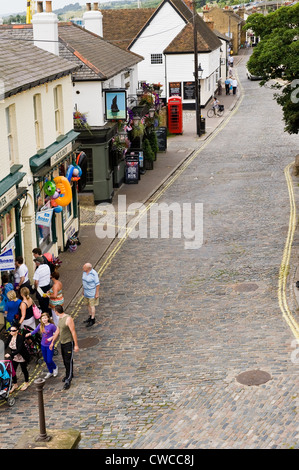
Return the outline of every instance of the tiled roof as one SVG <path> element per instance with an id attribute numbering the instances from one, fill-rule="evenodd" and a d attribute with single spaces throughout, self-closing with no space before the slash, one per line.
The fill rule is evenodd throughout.
<path id="1" fill-rule="evenodd" d="M 209 52 L 218 48 L 221 46 L 221 42 L 217 36 L 208 26 L 202 19 L 199 15 L 196 19 L 197 39 L 197 46 L 198 52 Z M 175 53 L 194 53 L 194 43 L 193 24 L 189 22 L 183 29 L 173 40 L 163 52 L 166 54 Z"/>
<path id="2" fill-rule="evenodd" d="M 59 23 L 59 38 L 69 51 L 86 66 L 75 75 L 82 80 L 90 78 L 86 76 L 86 68 L 93 72 L 93 76 L 102 79 L 107 79 L 117 74 L 121 71 L 136 64 L 142 60 L 142 57 L 129 51 L 125 51 L 119 47 L 77 25 L 70 23 Z"/>
<path id="3" fill-rule="evenodd" d="M 245 22 L 239 15 L 234 12 L 230 10 L 225 10 L 224 8 L 223 12 L 231 17 L 231 19 L 235 20 L 238 24 L 239 23 Z"/>
<path id="4" fill-rule="evenodd" d="M 104 39 L 109 41 L 125 50 L 132 41 L 138 34 L 154 12 L 156 10 L 152 8 L 141 8 L 139 9 L 117 9 L 101 10 L 103 17 L 103 35 Z"/>
<path id="5" fill-rule="evenodd" d="M 216 29 L 214 27 L 213 31 L 217 36 L 217 37 L 226 41 L 229 42 L 231 41 L 230 37 L 220 32 Z"/>
<path id="6" fill-rule="evenodd" d="M 72 62 L 73 66 L 81 67 L 73 71 L 73 76 L 75 80 L 105 80 L 134 65 L 142 60 L 142 57 L 129 51 L 125 51 L 119 47 L 90 32 L 85 29 L 70 22 L 66 23 L 59 23 L 59 58 L 50 53 L 50 56 L 59 60 L 66 60 Z M 2 25 L 0 28 L 0 37 L 24 39 L 28 44 L 32 44 L 33 36 L 32 25 Z M 38 51 L 45 52 L 38 47 Z M 13 41 L 18 44 L 20 42 Z"/>
<path id="7" fill-rule="evenodd" d="M 1 40 L 0 43 L 0 79 L 4 84 L 4 98 L 10 96 L 22 91 L 49 81 L 54 80 L 61 76 L 67 75 L 73 72 L 77 68 L 75 64 L 64 59 L 56 56 L 33 45 L 31 41 L 29 42 L 23 40 L 19 41 L 13 40 L 12 38 L 4 39 L 4 34 L 0 33 Z"/>
<path id="8" fill-rule="evenodd" d="M 166 53 L 185 52 L 193 51 L 193 40 L 190 39 L 190 30 L 194 28 L 189 24 L 193 22 L 193 13 L 184 1 L 180 0 L 163 0 L 156 9 L 144 9 L 146 8 L 135 9 L 101 10 L 103 17 L 103 37 L 108 40 L 112 41 L 125 49 L 131 47 L 138 37 L 146 28 L 152 17 L 156 16 L 165 3 L 169 3 L 183 19 L 188 26 L 179 34 L 165 50 Z M 196 25 L 198 32 L 198 41 L 199 51 L 207 52 L 215 49 L 221 46 L 221 42 L 211 29 L 205 23 L 199 15 L 196 21 Z"/>

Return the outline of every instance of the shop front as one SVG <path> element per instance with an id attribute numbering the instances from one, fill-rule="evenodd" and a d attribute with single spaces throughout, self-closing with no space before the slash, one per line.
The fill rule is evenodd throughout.
<path id="1" fill-rule="evenodd" d="M 112 139 L 116 133 L 117 125 L 114 123 L 107 123 L 106 125 L 98 128 L 91 128 L 91 133 L 87 131 L 81 131 L 80 136 L 77 141 L 80 145 L 80 151 L 86 154 L 87 162 L 87 173 L 86 184 L 84 188 L 84 192 L 92 192 L 95 205 L 105 201 L 111 202 L 114 194 L 114 187 L 119 187 L 123 179 L 123 163 L 116 160 L 112 149 Z M 120 168 L 119 175 L 116 175 L 116 168 Z"/>
<path id="2" fill-rule="evenodd" d="M 21 224 L 21 213 L 23 205 L 21 200 L 25 201 L 27 190 L 25 187 L 18 187 L 25 175 L 25 173 L 18 171 L 23 166 L 19 165 L 12 168 L 10 174 L 0 181 L 0 253 L 2 254 L 11 248 L 14 257 L 23 255 L 23 240 Z"/>
<path id="3" fill-rule="evenodd" d="M 33 185 L 35 216 L 37 246 L 44 252 L 49 252 L 57 256 L 59 252 L 65 251 L 70 237 L 78 234 L 79 226 L 78 195 L 77 187 L 80 177 L 80 173 L 78 172 L 77 159 L 79 145 L 75 142 L 79 134 L 74 131 L 70 132 L 42 151 L 42 153 L 34 155 L 30 160 L 30 165 L 33 176 Z"/>

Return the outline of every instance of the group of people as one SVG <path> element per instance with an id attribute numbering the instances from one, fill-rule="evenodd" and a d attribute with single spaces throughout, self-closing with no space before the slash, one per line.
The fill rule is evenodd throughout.
<path id="1" fill-rule="evenodd" d="M 235 77 L 232 77 L 228 76 L 225 81 L 226 96 L 227 95 L 233 94 L 235 95 L 237 91 L 238 82 L 237 81 Z"/>
<path id="2" fill-rule="evenodd" d="M 14 274 L 14 284 L 10 282 L 8 275 L 2 274 L 2 301 L 4 305 L 4 314 L 6 318 L 6 329 L 9 333 L 5 343 L 5 350 L 10 350 L 4 357 L 11 360 L 15 372 L 20 367 L 23 373 L 25 382 L 20 390 L 26 390 L 29 385 L 28 365 L 30 357 L 25 344 L 26 339 L 37 334 L 41 334 L 41 351 L 48 370 L 45 379 L 58 376 L 58 368 L 53 359 L 55 342 L 60 336 L 61 352 L 66 373 L 63 381 L 65 390 L 70 387 L 73 376 L 73 353 L 79 351 L 78 341 L 74 321 L 71 316 L 65 313 L 63 308 L 64 300 L 62 284 L 59 278 L 59 273 L 54 269 L 46 255 L 42 255 L 40 248 L 34 248 L 33 254 L 36 267 L 33 277 L 33 288 L 30 284 L 27 267 L 24 263 L 22 257 L 16 258 L 16 268 Z M 95 309 L 99 302 L 99 289 L 100 285 L 99 276 L 90 263 L 86 263 L 83 267 L 82 281 L 83 287 L 83 296 L 88 307 L 89 317 L 84 321 L 86 328 L 95 324 Z M 31 296 L 35 293 L 42 313 L 37 326 L 33 311 L 34 301 Z M 11 392 L 18 388 L 17 378 L 15 374 L 12 379 L 13 384 Z M 25 325 L 30 328 L 24 329 Z"/>

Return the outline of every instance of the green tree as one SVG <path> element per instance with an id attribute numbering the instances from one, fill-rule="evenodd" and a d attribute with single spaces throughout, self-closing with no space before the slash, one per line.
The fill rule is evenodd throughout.
<path id="1" fill-rule="evenodd" d="M 263 85 L 273 79 L 280 80 L 273 86 L 281 90 L 273 96 L 282 107 L 286 131 L 291 134 L 297 134 L 299 131 L 299 22 L 299 3 L 292 6 L 284 6 L 265 16 L 259 13 L 252 14 L 247 20 L 245 25 L 245 29 L 251 29 L 260 40 L 249 60 L 247 65 L 248 69 L 252 74 L 262 76 L 263 79 L 260 84 Z"/>

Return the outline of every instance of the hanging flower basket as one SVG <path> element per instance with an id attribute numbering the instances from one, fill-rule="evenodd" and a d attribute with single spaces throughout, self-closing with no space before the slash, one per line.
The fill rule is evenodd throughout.
<path id="1" fill-rule="evenodd" d="M 74 127 L 75 127 L 88 130 L 89 133 L 92 134 L 89 124 L 88 125 L 86 114 L 84 114 L 78 111 L 75 111 L 73 114 Z"/>

